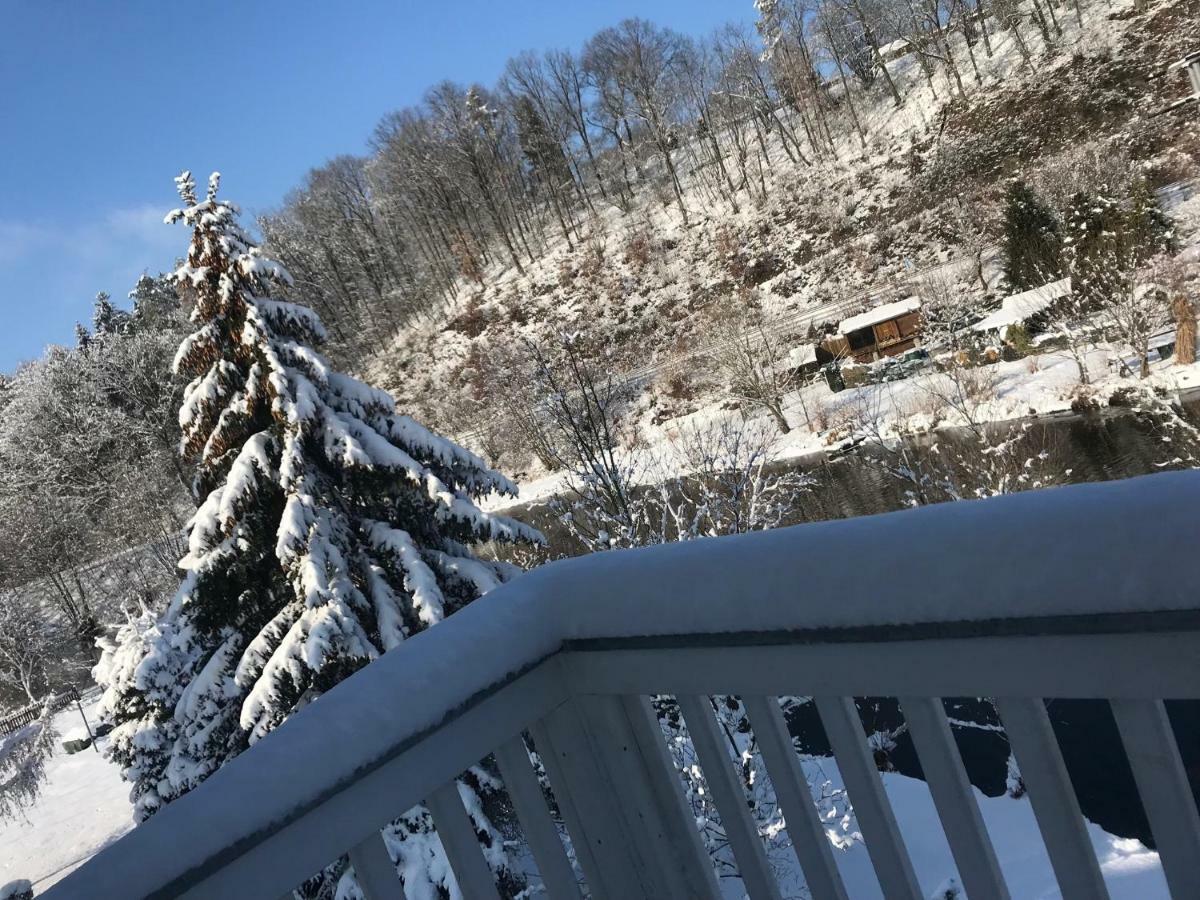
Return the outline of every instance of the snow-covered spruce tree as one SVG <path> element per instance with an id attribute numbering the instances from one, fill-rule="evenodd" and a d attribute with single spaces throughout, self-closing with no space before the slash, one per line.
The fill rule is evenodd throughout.
<path id="1" fill-rule="evenodd" d="M 1009 183 L 1006 191 L 1003 230 L 1003 245 L 1006 259 L 1005 278 L 1010 290 L 1017 291 L 1033 289 L 1057 277 L 1061 266 L 1061 244 L 1058 223 L 1053 211 L 1023 180 L 1015 179 Z"/>
<path id="2" fill-rule="evenodd" d="M 128 329 L 130 317 L 128 313 L 119 309 L 113 304 L 110 295 L 105 292 L 99 292 L 95 298 L 93 313 L 93 333 L 98 339 L 108 335 L 123 333 Z"/>
<path id="3" fill-rule="evenodd" d="M 199 507 L 189 526 L 189 551 L 180 563 L 185 578 L 159 620 L 131 624 L 126 634 L 132 649 L 113 667 L 104 701 L 107 717 L 116 723 L 111 751 L 131 782 L 136 818 L 142 820 L 187 791 L 342 679 L 514 574 L 515 568 L 475 558 L 469 545 L 481 541 L 541 541 L 541 534 L 515 521 L 480 511 L 473 499 L 493 491 L 513 495 L 515 487 L 471 454 L 396 412 L 390 396 L 334 370 L 316 350 L 325 333 L 314 312 L 276 297 L 291 280 L 282 266 L 264 256 L 238 224 L 236 206 L 216 198 L 219 176 L 214 174 L 201 201 L 187 172 L 176 179 L 184 205 L 166 218 L 192 227 L 191 247 L 173 278 L 192 303 L 193 331 L 179 347 L 173 368 L 189 382 L 179 414 L 182 454 L 195 465 L 194 493 Z M 427 813 L 417 809 L 389 829 L 389 842 L 411 896 L 435 896 L 449 877 Z M 468 804 L 493 866 L 503 872 L 508 867 L 499 837 L 476 802 Z M 342 864 L 334 864 L 322 881 L 348 877 Z M 488 779 L 478 772 L 472 790 Z"/>

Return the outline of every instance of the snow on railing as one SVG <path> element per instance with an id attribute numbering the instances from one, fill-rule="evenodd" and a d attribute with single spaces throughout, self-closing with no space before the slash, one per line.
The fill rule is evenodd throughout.
<path id="1" fill-rule="evenodd" d="M 899 697 L 965 887 L 973 899 L 1009 896 L 950 732 L 939 697 L 993 697 L 1012 744 L 1064 897 L 1104 897 L 1104 885 L 1041 698 L 1103 698 L 1111 701 L 1172 891 L 1200 897 L 1200 824 L 1161 700 L 1200 697 L 1200 554 L 1197 549 L 1200 473 L 1167 473 L 1119 482 L 1050 489 L 989 500 L 629 551 L 615 551 L 547 565 L 493 592 L 354 675 L 47 892 L 48 898 L 277 897 L 347 851 L 368 899 L 403 896 L 379 829 L 419 801 L 429 808 L 465 896 L 497 896 L 453 781 L 493 751 L 550 896 L 580 896 L 579 875 L 593 897 L 717 897 L 718 885 L 646 697 L 675 694 L 750 896 L 779 897 L 728 755 L 715 736 L 708 694 L 741 694 L 781 804 L 798 861 L 815 896 L 846 896 L 795 759 L 776 697 L 799 693 L 814 695 L 878 877 L 888 896 L 923 897 L 855 711 L 854 696 Z M 581 872 L 573 871 L 525 751 L 523 731 L 536 742 Z"/>

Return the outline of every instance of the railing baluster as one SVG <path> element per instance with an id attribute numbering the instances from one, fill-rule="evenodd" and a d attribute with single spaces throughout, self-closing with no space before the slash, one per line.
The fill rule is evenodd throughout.
<path id="1" fill-rule="evenodd" d="M 555 771 L 550 771 L 552 788 L 559 797 L 561 785 L 569 793 L 573 808 L 568 827 L 578 854 L 581 844 L 587 843 L 589 854 L 580 858 L 592 896 L 617 900 L 654 897 L 653 880 L 643 856 L 648 848 L 637 846 L 637 836 L 627 822 L 613 783 L 592 739 L 576 700 L 563 704 L 542 720 L 555 756 Z M 542 741 L 535 732 L 535 740 Z"/>
<path id="2" fill-rule="evenodd" d="M 585 695 L 576 697 L 575 702 L 597 761 L 603 771 L 606 788 L 615 802 L 631 849 L 635 853 L 643 888 L 652 897 L 686 896 L 679 890 L 677 868 L 665 864 L 672 852 L 656 813 L 654 798 L 637 759 L 637 746 L 628 733 L 628 726 L 616 697 Z"/>
<path id="3" fill-rule="evenodd" d="M 847 900 L 847 894 L 835 864 L 829 840 L 821 823 L 802 767 L 793 746 L 782 711 L 776 698 L 757 696 L 743 696 L 742 701 L 746 709 L 778 800 L 784 812 L 787 831 L 811 894 L 819 900 Z"/>
<path id="4" fill-rule="evenodd" d="M 602 869 L 594 854 L 587 830 L 584 826 L 582 815 L 573 797 L 570 781 L 566 773 L 568 768 L 560 753 L 556 749 L 549 730 L 544 721 L 531 724 L 529 731 L 546 772 L 557 804 L 566 825 L 576 857 L 592 897 L 605 897 Z"/>
<path id="5" fill-rule="evenodd" d="M 913 868 L 873 758 L 868 751 L 865 734 L 853 698 L 843 697 L 817 697 L 815 702 L 851 800 L 857 820 L 865 838 L 866 847 L 882 890 L 887 898 L 923 899 Z"/>
<path id="6" fill-rule="evenodd" d="M 349 851 L 350 861 L 355 871 L 356 879 L 367 900 L 405 900 L 401 881 L 386 846 L 382 833 L 374 830 L 369 836 Z M 285 897 L 293 896 L 290 892 Z"/>
<path id="7" fill-rule="evenodd" d="M 517 735 L 506 742 L 494 752 L 501 775 L 537 864 L 544 884 L 551 898 L 577 898 L 581 896 L 575 873 L 570 863 L 547 805 L 521 736 Z"/>
<path id="8" fill-rule="evenodd" d="M 899 701 L 946 836 L 968 895 L 975 900 L 1008 900 L 1009 894 L 959 753 L 940 698 L 901 697 Z"/>
<path id="9" fill-rule="evenodd" d="M 685 900 L 714 895 L 703 880 L 694 878 L 689 870 L 697 864 L 710 868 L 706 853 L 699 860 L 689 853 L 691 846 L 680 834 L 680 826 L 685 824 L 699 835 L 691 818 L 680 824 L 669 797 L 656 783 L 654 757 L 647 758 L 633 730 L 621 697 L 582 695 L 576 701 L 597 756 L 606 770 L 610 789 L 617 802 L 633 845 L 641 858 L 645 889 L 656 898 L 677 898 Z"/>
<path id="10" fill-rule="evenodd" d="M 620 698 L 634 740 L 638 746 L 642 759 L 668 839 L 672 846 L 672 864 L 681 880 L 685 897 L 715 900 L 721 895 L 711 859 L 704 845 L 691 808 L 684 793 L 682 780 L 667 749 L 663 732 L 648 697 L 627 695 Z"/>
<path id="11" fill-rule="evenodd" d="M 473 824 L 463 806 L 456 780 L 451 780 L 434 791 L 425 802 L 432 815 L 437 832 L 451 865 L 461 893 L 472 900 L 489 898 L 499 900 L 499 896 L 492 873 L 485 859 Z"/>
<path id="12" fill-rule="evenodd" d="M 1038 698 L 1000 698 L 994 701 L 1015 755 L 1064 900 L 1092 900 L 1109 897 L 1087 832 L 1079 805 L 1042 699 Z"/>
<path id="13" fill-rule="evenodd" d="M 1111 705 L 1144 807 L 1172 896 L 1183 898 L 1200 898 L 1200 816 L 1162 700 L 1111 700 Z"/>
<path id="14" fill-rule="evenodd" d="M 781 894 L 769 866 L 768 861 L 741 787 L 733 769 L 733 762 L 725 748 L 708 697 L 681 695 L 677 699 L 727 837 L 733 850 L 741 877 L 749 895 L 754 900 L 765 898 L 779 900 Z"/>

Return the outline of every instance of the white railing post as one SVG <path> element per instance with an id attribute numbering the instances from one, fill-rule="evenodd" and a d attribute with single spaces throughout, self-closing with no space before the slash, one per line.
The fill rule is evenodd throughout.
<path id="1" fill-rule="evenodd" d="M 349 851 L 349 858 L 354 870 L 356 879 L 364 895 L 367 900 L 404 900 L 404 894 L 398 873 L 387 849 L 382 832 L 375 831 Z"/>
<path id="2" fill-rule="evenodd" d="M 781 895 L 751 814 L 740 782 L 734 774 L 734 763 L 722 742 L 710 700 L 707 696 L 679 695 L 677 700 L 727 838 L 733 850 L 739 873 L 748 894 L 754 900 L 780 900 Z"/>
<path id="3" fill-rule="evenodd" d="M 999 698 L 994 701 L 1017 761 L 1064 900 L 1105 900 L 1108 895 L 1078 802 L 1042 699 L 1036 698 Z"/>
<path id="4" fill-rule="evenodd" d="M 900 697 L 899 701 L 942 825 L 967 893 L 974 900 L 1009 900 L 1009 894 L 970 784 L 940 698 Z"/>
<path id="5" fill-rule="evenodd" d="M 671 848 L 670 857 L 682 896 L 715 900 L 721 895 L 712 861 L 704 844 L 692 810 L 685 795 L 682 779 L 668 751 L 664 734 L 649 698 L 644 696 L 625 695 L 619 698 L 625 715 L 629 735 L 635 743 L 639 756 L 637 764 L 648 780 L 661 827 Z"/>
<path id="6" fill-rule="evenodd" d="M 638 871 L 642 888 L 649 896 L 685 900 L 719 897 L 719 890 L 697 828 L 683 798 L 681 785 L 667 754 L 661 732 L 645 699 L 634 697 L 581 695 L 569 704 L 586 741 L 606 794 L 615 805 L 617 818 L 626 841 L 630 863 Z M 563 743 L 558 736 L 550 735 L 557 748 Z M 592 830 L 592 823 L 583 821 L 584 831 Z M 579 796 L 573 784 L 571 794 Z"/>
<path id="7" fill-rule="evenodd" d="M 457 884 L 463 896 L 475 900 L 500 900 L 494 877 L 487 863 L 473 825 L 463 805 L 456 779 L 444 784 L 428 796 L 425 804 L 431 813 L 438 836 L 450 862 Z"/>
<path id="8" fill-rule="evenodd" d="M 556 805 L 563 818 L 576 860 L 587 884 L 590 895 L 602 897 L 603 871 L 592 850 L 591 844 L 587 841 L 583 821 L 583 814 L 572 795 L 566 774 L 566 765 L 556 748 L 549 729 L 543 720 L 529 725 L 529 732 L 534 742 L 535 749 L 546 772 Z"/>
<path id="9" fill-rule="evenodd" d="M 795 853 L 802 868 L 807 886 L 816 900 L 847 900 L 846 890 L 835 864 L 830 841 L 821 822 L 804 772 L 793 746 L 781 708 L 777 698 L 747 695 L 741 698 L 746 709 L 776 794 L 785 816 L 786 827 Z"/>
<path id="10" fill-rule="evenodd" d="M 1169 886 L 1173 897 L 1200 897 L 1200 821 L 1192 789 L 1182 763 L 1167 713 L 1161 700 L 1123 700 L 1110 701 Z"/>
<path id="11" fill-rule="evenodd" d="M 815 697 L 815 702 L 866 843 L 867 850 L 885 896 L 910 900 L 924 900 L 892 809 L 873 759 L 868 751 L 865 733 L 853 698 Z"/>
<path id="12" fill-rule="evenodd" d="M 643 856 L 650 848 L 637 845 L 637 835 L 627 821 L 614 785 L 576 704 L 572 700 L 551 712 L 534 731 L 534 737 L 550 777 L 552 790 L 557 798 L 569 797 L 568 829 L 582 865 L 591 895 L 602 900 L 640 900 L 653 900 L 655 885 L 653 864 Z M 580 852 L 581 846 L 586 846 L 587 852 Z"/>
<path id="13" fill-rule="evenodd" d="M 569 900 L 581 897 L 576 877 L 549 811 L 522 737 L 518 734 L 496 750 L 494 754 L 506 789 L 516 811 L 524 834 L 532 851 L 545 887 L 553 900 Z"/>

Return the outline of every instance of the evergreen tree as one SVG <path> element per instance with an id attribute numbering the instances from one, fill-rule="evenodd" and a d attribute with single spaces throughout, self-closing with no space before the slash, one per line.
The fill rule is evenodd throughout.
<path id="1" fill-rule="evenodd" d="M 1128 205 L 1123 221 L 1126 242 L 1131 246 L 1136 264 L 1143 265 L 1158 254 L 1174 254 L 1177 250 L 1173 224 L 1159 204 L 1156 196 L 1145 177 L 1139 177 L 1133 183 L 1130 189 Z"/>
<path id="2" fill-rule="evenodd" d="M 91 342 L 91 335 L 87 328 L 81 322 L 76 322 L 74 331 L 76 343 L 76 349 L 81 350 L 86 350 Z"/>
<path id="3" fill-rule="evenodd" d="M 1110 298 L 1116 283 L 1128 267 L 1127 254 L 1123 252 L 1124 216 L 1117 201 L 1105 195 L 1094 196 L 1080 192 L 1071 197 L 1064 215 L 1063 238 L 1063 263 L 1072 280 L 1072 291 L 1080 313 L 1094 310 Z"/>
<path id="4" fill-rule="evenodd" d="M 1038 287 L 1059 276 L 1061 271 L 1060 244 L 1058 223 L 1051 208 L 1040 199 L 1024 181 L 1015 178 L 1007 188 L 1003 243 L 1006 260 L 1005 277 L 1010 288 L 1015 292 Z"/>
<path id="5" fill-rule="evenodd" d="M 179 300 L 170 276 L 161 274 L 155 277 L 143 274 L 139 278 L 134 288 L 128 295 L 132 304 L 131 327 L 139 329 L 149 326 L 157 327 L 176 314 L 179 307 Z"/>
<path id="6" fill-rule="evenodd" d="M 129 314 L 122 310 L 117 309 L 112 302 L 109 294 L 102 291 L 95 297 L 93 313 L 93 331 L 96 338 L 110 335 L 124 333 L 127 329 L 129 322 Z"/>
<path id="7" fill-rule="evenodd" d="M 533 103 L 528 97 L 522 95 L 516 98 L 514 106 L 514 117 L 517 124 L 519 144 L 534 180 L 549 184 L 553 189 L 569 183 L 572 176 L 560 143 L 551 133 L 549 125 L 538 112 Z"/>
<path id="8" fill-rule="evenodd" d="M 539 533 L 513 520 L 481 512 L 474 500 L 492 491 L 515 495 L 516 487 L 473 455 L 396 412 L 391 396 L 334 370 L 316 350 L 326 333 L 313 311 L 278 298 L 291 280 L 284 268 L 263 255 L 237 223 L 237 207 L 217 198 L 218 175 L 211 176 L 206 197 L 199 201 L 189 172 L 176 179 L 185 206 L 167 216 L 192 228 L 191 246 L 173 281 L 191 298 L 194 330 L 178 348 L 174 370 L 189 380 L 179 415 L 182 454 L 196 467 L 193 489 L 199 508 L 191 521 L 181 586 L 162 617 L 126 630 L 132 648 L 105 692 L 106 715 L 117 724 L 111 750 L 130 782 L 139 821 L 187 791 L 342 679 L 516 573 L 513 567 L 476 558 L 469 547 L 479 541 L 541 541 Z M 385 832 L 402 872 L 420 896 L 443 888 L 448 869 L 433 862 L 432 821 L 419 807 Z M 470 807 L 477 830 L 491 840 L 488 858 L 502 875 L 508 865 L 499 837 L 475 802 Z M 349 877 L 339 863 L 324 878 Z M 487 787 L 485 775 L 476 772 L 474 787 Z"/>

